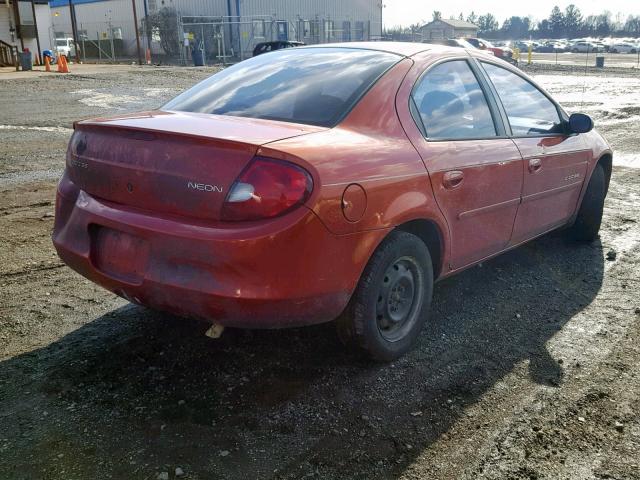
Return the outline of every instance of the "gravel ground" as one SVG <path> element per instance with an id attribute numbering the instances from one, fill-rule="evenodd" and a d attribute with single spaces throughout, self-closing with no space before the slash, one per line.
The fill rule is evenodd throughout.
<path id="1" fill-rule="evenodd" d="M 56 177 L 60 175 L 72 120 L 153 107 L 214 71 L 210 69 L 134 68 L 125 71 L 0 81 L 0 454 L 0 479 L 312 478 L 567 479 L 640 479 L 640 187 L 640 78 L 637 70 L 589 71 L 537 67 L 529 70 L 570 109 L 590 113 L 617 153 L 600 241 L 587 245 L 571 244 L 559 233 L 554 233 L 436 285 L 432 319 L 414 352 L 390 365 L 373 365 L 342 351 L 330 325 L 281 331 L 227 330 L 219 341 L 204 337 L 205 325 L 132 306 L 87 281 L 60 263 L 50 243 Z"/>

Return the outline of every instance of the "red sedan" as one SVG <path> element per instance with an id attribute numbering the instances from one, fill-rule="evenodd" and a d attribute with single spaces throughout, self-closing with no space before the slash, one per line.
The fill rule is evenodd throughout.
<path id="1" fill-rule="evenodd" d="M 613 154 L 587 115 L 569 115 L 541 88 L 518 69 L 478 51 L 422 44 L 380 42 L 339 44 L 288 49 L 255 57 L 215 74 L 154 111 L 77 122 L 67 153 L 66 170 L 58 186 L 53 243 L 64 262 L 86 277 L 132 302 L 225 326 L 272 328 L 336 321 L 341 337 L 380 360 L 392 360 L 410 349 L 427 319 L 434 282 L 562 226 L 577 239 L 589 241 L 598 236 Z"/>

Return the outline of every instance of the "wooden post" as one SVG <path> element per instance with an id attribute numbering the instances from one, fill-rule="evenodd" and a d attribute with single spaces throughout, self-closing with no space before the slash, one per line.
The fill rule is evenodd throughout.
<path id="1" fill-rule="evenodd" d="M 137 12 L 135 0 L 132 0 L 132 4 L 134 24 L 136 39 L 136 43 L 138 59 L 138 64 L 141 65 L 143 64 L 142 58 L 140 41 L 138 25 Z"/>
<path id="2" fill-rule="evenodd" d="M 21 47 L 22 51 L 24 51 L 24 41 L 22 35 L 21 23 L 19 9 L 18 1 L 14 1 L 13 4 L 14 14 L 16 33 L 20 39 Z"/>
<path id="3" fill-rule="evenodd" d="M 31 0 L 32 13 L 34 20 L 34 25 L 36 37 L 37 46 L 37 50 L 35 59 L 40 66 L 41 62 L 41 49 L 39 37 L 38 27 L 35 7 L 34 0 Z"/>

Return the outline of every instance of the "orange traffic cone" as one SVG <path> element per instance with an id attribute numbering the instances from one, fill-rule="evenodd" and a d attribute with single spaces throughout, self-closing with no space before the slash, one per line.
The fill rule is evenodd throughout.
<path id="1" fill-rule="evenodd" d="M 45 67 L 45 71 L 47 72 L 51 72 L 50 59 L 48 55 L 46 56 L 44 56 Z"/>
<path id="2" fill-rule="evenodd" d="M 60 55 L 58 59 L 58 72 L 61 73 L 70 73 L 65 55 Z"/>

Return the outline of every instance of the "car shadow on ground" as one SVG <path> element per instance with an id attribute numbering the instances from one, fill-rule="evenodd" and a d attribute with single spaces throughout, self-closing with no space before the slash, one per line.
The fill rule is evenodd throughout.
<path id="1" fill-rule="evenodd" d="M 533 381 L 554 387 L 563 383 L 563 366 L 546 351 L 545 343 L 598 294 L 605 273 L 600 242 L 584 245 L 571 243 L 554 233 L 436 285 L 431 321 L 414 351 L 391 365 L 372 364 L 340 347 L 331 325 L 279 331 L 228 330 L 219 341 L 204 337 L 205 325 L 129 306 L 112 311 L 45 347 L 0 363 L 0 425 L 11 425 L 11 440 L 5 446 L 6 460 L 0 468 L 2 478 L 56 477 L 62 470 L 79 478 L 154 478 L 157 472 L 179 466 L 194 478 L 300 478 L 307 474 L 321 478 L 394 478 L 404 471 L 426 447 L 445 434 L 470 406 L 514 368 L 527 368 Z"/>

